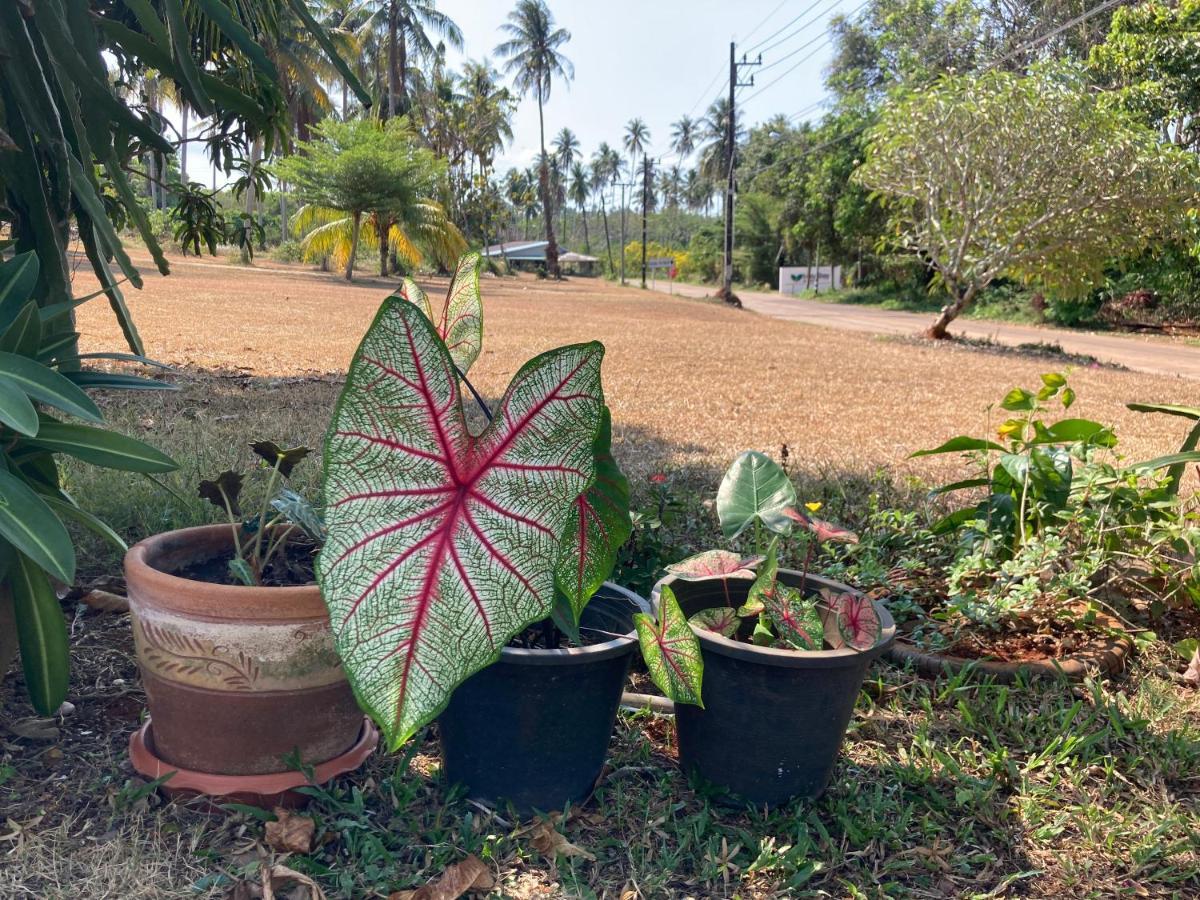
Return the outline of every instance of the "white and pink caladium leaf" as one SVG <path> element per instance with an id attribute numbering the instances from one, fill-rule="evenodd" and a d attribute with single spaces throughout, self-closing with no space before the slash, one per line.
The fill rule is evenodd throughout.
<path id="1" fill-rule="evenodd" d="M 813 651 L 823 649 L 824 627 L 816 599 L 807 597 L 798 589 L 777 582 L 773 590 L 763 593 L 764 615 L 768 617 L 779 637 L 797 649 Z"/>
<path id="2" fill-rule="evenodd" d="M 440 312 L 435 312 L 429 298 L 412 278 L 404 278 L 399 292 L 400 296 L 417 306 L 435 326 L 460 373 L 465 376 L 481 352 L 483 315 L 480 288 L 481 255 L 477 253 L 468 253 L 460 258 L 450 285 L 445 303 Z"/>
<path id="3" fill-rule="evenodd" d="M 361 705 L 380 723 L 393 749 L 440 713 L 461 681 L 493 662 L 514 635 L 550 614 L 554 599 L 554 565 L 573 502 L 592 483 L 595 440 L 604 404 L 599 376 L 604 346 L 594 343 L 567 346 L 540 355 L 519 369 L 498 405 L 493 422 L 478 436 L 468 432 L 455 366 L 437 330 L 416 305 L 394 296 L 387 299 L 355 354 L 325 442 L 327 541 L 317 560 L 317 574 L 345 669 Z"/>
<path id="4" fill-rule="evenodd" d="M 653 682 L 664 694 L 675 702 L 703 706 L 701 695 L 703 663 L 699 642 L 669 585 L 661 587 L 657 620 L 644 613 L 635 614 L 634 621 L 642 654 Z"/>
<path id="5" fill-rule="evenodd" d="M 858 534 L 826 521 L 812 517 L 805 512 L 795 507 L 788 507 L 782 511 L 785 516 L 791 519 L 813 535 L 819 543 L 831 542 L 850 543 L 855 544 L 859 542 Z"/>
<path id="6" fill-rule="evenodd" d="M 754 567 L 764 560 L 762 556 L 743 557 L 738 554 L 724 550 L 707 550 L 676 563 L 666 566 L 665 571 L 685 581 L 696 581 L 711 578 L 754 577 Z"/>
<path id="7" fill-rule="evenodd" d="M 699 611 L 689 618 L 689 623 L 695 627 L 715 633 L 728 638 L 734 638 L 738 632 L 742 620 L 733 609 L 726 607 L 716 607 Z"/>
<path id="8" fill-rule="evenodd" d="M 871 597 L 862 594 L 849 592 L 841 593 L 825 593 L 825 602 L 835 622 L 837 634 L 840 638 L 843 645 L 859 651 L 871 649 L 879 639 L 882 633 L 882 623 Z"/>
<path id="9" fill-rule="evenodd" d="M 629 508 L 630 490 L 628 482 L 611 452 L 612 431 L 610 411 L 606 407 L 603 411 L 594 446 L 594 480 L 590 487 L 575 500 L 571 507 L 555 570 L 556 585 L 569 602 L 576 623 L 590 599 L 613 571 L 621 547 L 632 533 L 633 526 Z"/>

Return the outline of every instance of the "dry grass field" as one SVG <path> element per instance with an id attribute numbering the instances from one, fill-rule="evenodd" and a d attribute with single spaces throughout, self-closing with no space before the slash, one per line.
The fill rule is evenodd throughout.
<path id="1" fill-rule="evenodd" d="M 905 460 L 908 453 L 964 431 L 979 433 L 987 421 L 985 410 L 1015 384 L 1036 385 L 1041 372 L 1064 368 L 1064 362 L 950 346 L 936 346 L 778 321 L 703 301 L 667 297 L 586 278 L 554 284 L 525 277 L 484 279 L 485 344 L 473 376 L 485 395 L 497 396 L 517 368 L 535 353 L 565 343 L 596 339 L 606 343 L 605 388 L 613 412 L 619 454 L 635 478 L 658 467 L 717 470 L 746 447 L 776 452 L 787 443 L 799 468 L 866 471 L 886 466 L 899 473 L 930 475 L 935 462 Z M 175 259 L 170 278 L 147 274 L 146 289 L 127 293 L 149 355 L 172 365 L 270 377 L 342 374 L 373 313 L 393 283 L 367 277 L 353 284 L 306 268 L 264 262 L 251 269 L 219 260 Z M 1200 403 L 1200 385 L 1194 381 L 1084 366 L 1070 376 L 1080 398 L 1072 413 L 1115 425 L 1125 454 L 1135 460 L 1174 450 L 1183 434 L 1177 421 L 1127 412 L 1129 400 Z M 123 349 L 121 336 L 103 299 L 80 309 L 79 324 L 86 350 Z M 76 293 L 94 290 L 92 281 L 80 274 Z M 431 292 L 445 292 L 445 280 L 426 283 Z M 332 404 L 336 384 L 325 390 Z"/>

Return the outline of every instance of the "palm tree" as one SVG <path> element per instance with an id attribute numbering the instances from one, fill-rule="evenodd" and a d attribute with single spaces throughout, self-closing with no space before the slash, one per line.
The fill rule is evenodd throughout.
<path id="1" fill-rule="evenodd" d="M 684 115 L 672 125 L 671 146 L 673 150 L 679 154 L 681 161 L 690 156 L 695 149 L 698 129 L 698 123 L 688 115 Z"/>
<path id="2" fill-rule="evenodd" d="M 636 158 L 639 153 L 644 154 L 645 148 L 650 139 L 650 132 L 644 121 L 639 118 L 633 118 L 627 125 L 623 141 L 624 147 L 630 154 L 630 164 L 629 171 L 632 173 L 637 171 Z"/>
<path id="3" fill-rule="evenodd" d="M 605 231 L 606 248 L 611 272 L 614 267 L 614 262 L 605 199 L 605 194 L 615 180 L 620 160 L 619 154 L 603 141 L 593 156 L 591 167 L 591 189 L 599 196 Z"/>
<path id="4" fill-rule="evenodd" d="M 406 112 L 408 108 L 407 74 L 410 48 L 423 56 L 432 56 L 436 48 L 428 32 L 435 32 L 457 49 L 463 46 L 462 32 L 454 21 L 436 8 L 436 0 L 367 0 L 375 8 L 368 27 L 386 31 L 386 102 L 381 105 L 381 115 L 384 119 Z"/>
<path id="5" fill-rule="evenodd" d="M 520 0 L 502 28 L 511 38 L 497 46 L 496 53 L 506 60 L 505 71 L 514 76 L 514 85 L 520 95 L 535 94 L 538 103 L 540 148 L 539 167 L 539 184 L 547 241 L 546 256 L 547 272 L 555 278 L 559 277 L 558 253 L 554 230 L 544 126 L 544 104 L 549 98 L 554 77 L 569 81 L 574 77 L 573 65 L 560 50 L 571 38 L 570 32 L 555 25 L 553 16 L 543 0 Z"/>
<path id="6" fill-rule="evenodd" d="M 728 98 L 720 97 L 710 106 L 702 123 L 702 136 L 708 143 L 701 149 L 700 166 L 701 173 L 717 183 L 723 183 L 728 176 L 729 167 L 732 163 L 732 154 L 743 134 L 735 120 L 734 137 L 734 147 L 728 147 L 728 128 L 731 112 Z"/>
<path id="7" fill-rule="evenodd" d="M 588 232 L 586 205 L 587 200 L 591 192 L 591 188 L 587 172 L 581 162 L 574 162 L 571 169 L 568 196 L 576 205 L 583 223 L 583 227 L 585 243 L 585 252 L 590 253 L 590 240 Z"/>
<path id="8" fill-rule="evenodd" d="M 564 200 L 568 191 L 567 184 L 573 163 L 580 155 L 580 146 L 578 138 L 570 128 L 564 127 L 552 141 L 552 145 L 554 149 L 554 174 L 556 178 L 558 190 L 556 199 L 560 201 Z M 567 238 L 567 211 L 566 202 L 561 202 L 562 217 L 561 234 Z"/>

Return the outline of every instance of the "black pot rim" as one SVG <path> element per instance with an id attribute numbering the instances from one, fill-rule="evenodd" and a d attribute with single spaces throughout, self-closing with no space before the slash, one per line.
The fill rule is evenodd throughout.
<path id="1" fill-rule="evenodd" d="M 880 655 L 894 643 L 897 630 L 889 611 L 879 601 L 873 601 L 882 626 L 881 637 L 871 649 L 860 651 L 848 647 L 833 650 L 801 651 L 763 647 L 731 639 L 707 630 L 691 626 L 704 650 L 743 661 L 784 668 L 826 668 L 854 665 L 865 659 L 870 660 Z M 687 581 L 720 581 L 724 576 L 699 579 L 682 579 L 674 575 L 667 575 L 655 584 L 651 594 L 651 603 L 657 615 L 661 587 Z M 843 593 L 861 594 L 861 592 L 843 583 L 811 573 L 805 579 L 809 584 Z M 804 578 L 804 574 L 797 570 L 780 568 L 778 572 Z"/>
<path id="2" fill-rule="evenodd" d="M 520 648 L 505 646 L 500 653 L 500 661 L 511 664 L 533 666 L 564 666 L 590 664 L 631 653 L 638 644 L 636 629 L 625 634 L 601 643 L 586 646 L 554 649 Z M 605 582 L 601 589 L 621 595 L 638 607 L 645 608 L 645 601 L 632 591 L 612 582 Z"/>

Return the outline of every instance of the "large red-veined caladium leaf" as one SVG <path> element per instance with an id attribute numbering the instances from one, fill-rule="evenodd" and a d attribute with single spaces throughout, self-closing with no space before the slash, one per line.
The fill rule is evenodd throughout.
<path id="1" fill-rule="evenodd" d="M 644 613 L 634 614 L 634 621 L 642 654 L 653 682 L 667 696 L 675 702 L 703 706 L 701 695 L 703 664 L 700 645 L 670 586 L 663 585 L 660 592 L 657 620 Z"/>
<path id="2" fill-rule="evenodd" d="M 790 507 L 783 510 L 783 514 L 799 524 L 813 535 L 818 542 L 837 542 L 854 544 L 859 542 L 859 537 L 853 532 L 823 520 L 812 517 L 805 512 L 795 507 Z"/>
<path id="3" fill-rule="evenodd" d="M 361 704 L 377 719 L 394 748 L 440 712 L 459 683 L 497 658 L 502 647 L 526 626 L 549 615 L 554 601 L 554 567 L 571 505 L 592 481 L 595 439 L 604 403 L 599 378 L 604 346 L 597 343 L 574 345 L 547 352 L 525 364 L 512 380 L 488 428 L 476 437 L 467 430 L 457 374 L 441 338 L 420 309 L 399 297 L 388 297 L 355 355 L 325 443 L 327 541 L 318 558 L 317 572 L 345 668 Z"/>
<path id="4" fill-rule="evenodd" d="M 871 597 L 862 594 L 847 592 L 843 593 L 823 592 L 824 601 L 834 622 L 836 637 L 840 639 L 837 646 L 847 646 L 860 651 L 871 649 L 882 635 L 882 623 Z"/>
<path id="5" fill-rule="evenodd" d="M 478 253 L 468 253 L 459 259 L 444 305 L 440 312 L 435 312 L 429 298 L 412 278 L 404 278 L 399 295 L 417 306 L 435 326 L 460 373 L 464 376 L 481 353 L 482 341 L 482 303 L 480 291 L 480 274 L 481 258 Z"/>
<path id="6" fill-rule="evenodd" d="M 743 557 L 730 551 L 722 550 L 708 550 L 694 555 L 683 560 L 665 567 L 666 571 L 684 581 L 696 581 L 710 578 L 731 577 L 754 577 L 754 567 L 764 560 L 762 556 Z"/>
<path id="7" fill-rule="evenodd" d="M 612 428 L 610 411 L 604 408 L 594 446 L 594 479 L 592 485 L 576 499 L 571 508 L 555 572 L 557 587 L 569 601 L 576 622 L 590 599 L 612 572 L 621 547 L 629 537 L 633 528 L 629 508 L 630 491 L 628 482 L 611 453 Z"/>
<path id="8" fill-rule="evenodd" d="M 774 590 L 763 594 L 764 611 L 780 638 L 799 650 L 821 650 L 824 642 L 824 624 L 815 598 L 808 598 L 798 589 L 776 582 Z"/>

